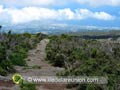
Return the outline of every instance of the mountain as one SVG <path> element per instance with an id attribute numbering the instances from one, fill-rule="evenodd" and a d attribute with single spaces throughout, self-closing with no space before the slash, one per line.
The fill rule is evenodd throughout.
<path id="1" fill-rule="evenodd" d="M 2 29 L 2 31 L 7 32 L 10 30 L 12 30 L 12 32 L 17 33 L 22 33 L 26 32 L 33 33 L 38 33 L 40 32 L 46 34 L 56 34 L 67 33 L 74 32 L 72 33 L 77 32 L 86 32 L 91 31 L 89 32 L 93 31 L 91 32 L 98 31 L 105 31 L 116 30 L 120 30 L 120 28 L 118 27 L 102 27 L 92 26 L 88 26 L 72 25 L 65 24 L 55 23 L 57 24 L 51 23 L 46 23 L 36 22 L 32 22 L 30 23 L 19 24 L 13 25 L 4 25 Z"/>

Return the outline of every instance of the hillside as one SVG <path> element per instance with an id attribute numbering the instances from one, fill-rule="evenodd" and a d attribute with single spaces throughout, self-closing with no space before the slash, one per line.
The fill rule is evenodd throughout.
<path id="1" fill-rule="evenodd" d="M 77 90 L 117 90 L 118 87 L 116 86 L 120 84 L 120 41 L 113 40 L 107 39 L 102 40 L 92 39 L 86 39 L 82 38 L 75 36 L 77 37 L 66 35 L 62 35 L 60 36 L 50 36 L 51 40 L 46 49 L 47 55 L 47 59 L 53 66 L 64 67 L 65 69 L 64 71 L 58 74 L 58 75 L 67 76 L 107 76 L 108 78 L 108 84 L 106 85 L 88 84 L 72 84 L 68 86 L 71 88 L 76 87 Z"/>
<path id="2" fill-rule="evenodd" d="M 21 88 L 21 90 L 57 90 L 74 90 L 106 90 L 118 90 L 116 86 L 120 84 L 120 43 L 119 36 L 113 35 L 116 37 L 105 37 L 99 38 L 95 36 L 88 36 L 84 37 L 71 35 L 64 35 L 66 34 L 58 35 L 47 36 L 45 35 L 40 33 L 36 34 L 31 34 L 27 33 L 21 34 L 12 34 L 10 30 L 8 33 L 1 33 L 0 36 L 0 56 L 1 60 L 0 67 L 0 75 L 1 75 L 0 79 L 0 84 L 1 88 L 6 88 L 9 90 L 16 90 L 15 88 Z M 31 76 L 39 76 L 43 75 L 48 76 L 56 76 L 54 75 L 61 76 L 107 76 L 108 78 L 108 84 L 104 85 L 94 84 L 68 84 L 66 89 L 66 85 L 58 84 L 54 84 L 50 85 L 50 84 L 37 85 L 29 83 L 25 84 L 21 84 L 20 86 L 16 85 L 11 81 L 11 77 L 14 73 L 18 73 L 24 76 L 24 75 Z M 9 79 L 6 83 L 6 78 L 10 78 Z M 9 86 L 9 89 L 8 88 L 7 86 Z"/>

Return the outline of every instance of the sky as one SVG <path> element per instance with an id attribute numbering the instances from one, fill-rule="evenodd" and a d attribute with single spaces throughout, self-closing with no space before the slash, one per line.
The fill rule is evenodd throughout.
<path id="1" fill-rule="evenodd" d="M 1 0 L 0 3 L 0 24 L 7 24 L 5 25 L 12 24 L 16 24 L 27 23 L 35 21 L 39 21 L 41 22 L 43 21 L 44 23 L 50 21 L 48 22 L 57 23 L 59 22 L 69 24 L 73 24 L 90 26 L 94 26 L 113 27 L 120 27 L 120 0 Z"/>

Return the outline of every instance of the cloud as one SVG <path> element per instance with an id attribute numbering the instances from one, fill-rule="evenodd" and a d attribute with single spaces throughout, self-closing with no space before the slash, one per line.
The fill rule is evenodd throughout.
<path id="1" fill-rule="evenodd" d="M 5 10 L 2 5 L 0 5 L 0 23 L 10 23 L 11 21 L 11 17 L 8 13 L 6 8 Z"/>
<path id="2" fill-rule="evenodd" d="M 75 13 L 68 8 L 64 9 L 61 9 L 56 12 L 58 12 L 58 16 L 60 16 L 57 18 L 63 17 L 60 19 L 66 19 L 70 20 L 75 18 Z"/>
<path id="3" fill-rule="evenodd" d="M 79 14 L 76 15 L 80 15 L 77 17 L 82 19 L 89 18 L 93 18 L 101 20 L 114 20 L 115 18 L 115 16 L 113 16 L 107 13 L 102 11 L 103 12 L 93 12 L 87 9 L 80 9 L 75 11 Z"/>
<path id="4" fill-rule="evenodd" d="M 0 14 L 3 10 L 3 6 L 0 6 Z"/>
<path id="5" fill-rule="evenodd" d="M 49 9 L 45 8 L 41 8 L 31 7 L 27 7 L 25 8 L 24 8 L 20 10 L 16 9 L 10 10 L 8 10 L 8 12 L 12 18 L 12 22 L 14 23 L 18 23 L 27 22 L 35 20 L 41 20 L 50 19 L 48 20 L 57 18 L 57 12 L 54 10 Z"/>
<path id="6" fill-rule="evenodd" d="M 68 5 L 72 3 L 76 2 L 80 4 L 83 4 L 93 6 L 107 6 L 105 5 L 110 6 L 120 6 L 120 0 L 61 0 L 63 1 L 59 0 L 2 0 L 0 3 L 0 5 L 3 5 L 7 7 L 33 7 L 38 6 L 42 7 L 40 6 L 45 7 L 51 6 L 49 7 L 54 6 L 52 7 L 57 6 L 59 5 L 60 6 Z"/>
<path id="7" fill-rule="evenodd" d="M 66 0 L 63 0 L 61 3 L 61 0 L 4 0 L 0 2 L 0 5 L 3 5 L 9 7 L 22 7 L 35 6 L 50 6 L 55 5 L 53 6 L 58 5 L 60 4 L 61 5 L 62 3 L 63 5 Z"/>
<path id="8" fill-rule="evenodd" d="M 100 19 L 107 20 L 114 20 L 115 17 L 114 17 L 107 13 L 103 12 L 96 12 L 96 14 L 95 12 L 93 16 L 96 18 L 102 20 Z"/>
<path id="9" fill-rule="evenodd" d="M 92 6 L 106 6 L 104 5 L 111 6 L 120 6 L 120 0 L 76 0 L 78 3 L 83 4 L 89 5 Z"/>
<path id="10" fill-rule="evenodd" d="M 0 7 L 0 18 L 3 18 L 1 19 L 0 20 L 1 21 L 8 21 L 15 24 L 20 23 L 28 22 L 33 21 L 41 21 L 45 20 L 43 21 L 47 20 L 45 21 L 50 20 L 48 21 L 53 20 L 63 21 L 66 20 L 79 20 L 93 18 L 93 19 L 106 20 L 114 20 L 115 18 L 115 17 L 105 12 L 93 12 L 87 9 L 76 9 L 72 11 L 70 8 L 60 9 L 57 10 L 53 9 L 46 8 L 34 7 L 25 7 L 21 9 L 13 8 L 3 8 L 1 5 Z"/>

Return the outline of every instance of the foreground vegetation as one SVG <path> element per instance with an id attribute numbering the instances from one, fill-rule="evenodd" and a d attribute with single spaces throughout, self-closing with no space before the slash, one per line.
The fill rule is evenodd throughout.
<path id="1" fill-rule="evenodd" d="M 65 69 L 66 70 L 58 74 L 60 75 L 67 76 L 107 76 L 108 78 L 108 84 L 106 85 L 85 84 L 80 85 L 82 84 L 70 85 L 71 86 L 75 86 L 77 90 L 117 90 L 118 87 L 117 87 L 120 83 L 120 43 L 116 41 L 108 40 L 102 41 L 90 39 L 83 39 L 79 37 L 70 36 L 66 35 L 63 35 L 59 36 L 52 36 L 50 37 L 51 41 L 50 42 L 47 46 L 46 50 L 47 54 L 46 60 L 47 60 L 53 65 L 59 67 L 64 67 Z"/>
<path id="2" fill-rule="evenodd" d="M 42 39 L 46 36 L 45 35 L 38 33 L 40 34 L 31 34 L 27 33 L 21 34 L 12 34 L 10 30 L 8 33 L 0 33 L 0 75 L 6 76 L 9 73 L 15 72 L 14 65 L 25 66 L 27 66 L 27 64 L 25 60 L 25 59 L 27 56 L 27 54 L 28 50 L 29 50 L 36 47 L 37 43 L 39 43 L 41 39 Z"/>
<path id="3" fill-rule="evenodd" d="M 66 68 L 65 69 L 64 71 L 58 74 L 58 75 L 69 76 L 107 76 L 108 78 L 108 83 L 107 85 L 87 84 L 77 84 L 73 85 L 73 84 L 68 85 L 70 89 L 74 87 L 78 90 L 117 90 L 117 87 L 120 83 L 120 44 L 118 41 L 114 40 L 109 40 L 85 39 L 75 36 L 62 35 L 60 36 L 51 36 L 50 39 L 50 43 L 47 45 L 46 50 L 47 55 L 46 58 L 53 66 L 62 67 Z M 21 34 L 12 34 L 10 30 L 8 33 L 0 33 L 0 75 L 6 76 L 9 73 L 15 72 L 14 65 L 25 66 L 27 66 L 25 59 L 27 56 L 28 50 L 29 50 L 36 47 L 37 43 L 46 36 L 42 34 L 31 34 L 27 33 Z M 20 85 L 21 90 L 35 90 L 35 85 L 28 83 Z M 27 67 L 30 68 L 42 68 L 39 66 L 34 66 L 32 67 Z"/>

